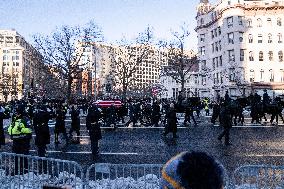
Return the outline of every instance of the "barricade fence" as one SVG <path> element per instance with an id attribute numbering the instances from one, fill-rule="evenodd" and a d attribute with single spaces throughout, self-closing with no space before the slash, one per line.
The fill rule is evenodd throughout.
<path id="1" fill-rule="evenodd" d="M 284 188 L 284 166 L 254 165 L 246 165 L 238 168 L 234 171 L 233 178 L 233 184 L 236 188 L 241 189 L 249 188 L 254 189 L 277 189 Z"/>
<path id="2" fill-rule="evenodd" d="M 64 186 L 68 185 L 75 189 L 84 189 L 84 176 L 82 168 L 78 163 L 70 161 L 48 158 L 27 155 L 23 155 L 11 153 L 4 153 L 0 153 L 0 180 L 1 188 L 26 189 L 37 189 L 41 188 L 45 185 L 52 186 Z"/>
<path id="3" fill-rule="evenodd" d="M 99 163 L 93 164 L 87 168 L 86 174 L 85 175 L 83 169 L 77 162 L 57 159 L 1 152 L 0 155 L 0 188 L 23 189 L 41 189 L 44 185 L 51 186 L 69 186 L 73 189 L 126 189 L 130 188 L 135 189 L 139 189 L 143 188 L 148 189 L 159 189 L 161 176 L 162 164 L 121 164 Z M 254 165 L 246 165 L 238 168 L 233 172 L 232 179 L 225 177 L 226 189 L 248 189 L 259 189 L 284 188 L 284 166 Z"/>
<path id="4" fill-rule="evenodd" d="M 127 188 L 135 189 L 139 189 L 143 188 L 148 189 L 159 189 L 160 187 L 159 185 L 161 176 L 162 164 L 116 164 L 101 163 L 97 164 L 93 164 L 87 169 L 86 178 L 86 184 L 87 182 L 86 189 L 94 189 L 96 188 L 105 189 L 111 188 L 112 189 L 129 189 Z"/>

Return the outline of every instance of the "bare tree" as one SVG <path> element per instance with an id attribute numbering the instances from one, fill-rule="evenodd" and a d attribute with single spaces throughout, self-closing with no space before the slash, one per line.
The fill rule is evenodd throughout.
<path id="1" fill-rule="evenodd" d="M 137 78 L 134 77 L 135 72 L 137 72 L 137 69 L 147 58 L 152 46 L 150 45 L 153 38 L 153 34 L 152 29 L 148 26 L 144 32 L 140 33 L 138 37 L 135 42 L 128 42 L 123 39 L 121 43 L 118 48 L 112 49 L 111 56 L 112 54 L 112 64 L 113 66 L 112 73 L 115 79 L 115 82 L 118 87 L 121 88 L 122 94 L 122 99 L 125 101 L 128 89 L 132 87 L 136 87 L 135 82 Z"/>
<path id="2" fill-rule="evenodd" d="M 103 40 L 101 29 L 92 21 L 83 27 L 78 27 L 64 26 L 57 28 L 55 32 L 48 36 L 36 35 L 34 37 L 35 46 L 40 52 L 43 55 L 45 63 L 49 64 L 58 68 L 58 73 L 60 73 L 67 82 L 67 98 L 69 102 L 71 98 L 71 90 L 72 84 L 75 78 L 81 73 L 83 68 L 88 64 L 90 60 L 86 59 L 84 62 L 83 60 L 85 49 L 91 46 L 93 42 Z"/>
<path id="3" fill-rule="evenodd" d="M 169 76 L 176 81 L 176 82 L 181 84 L 181 90 L 182 94 L 184 94 L 185 86 L 185 81 L 190 80 L 193 75 L 196 75 L 192 72 L 198 68 L 198 61 L 197 56 L 192 56 L 191 54 L 187 53 L 184 47 L 186 39 L 188 38 L 190 34 L 188 30 L 186 29 L 188 28 L 185 24 L 181 26 L 181 31 L 179 32 L 172 32 L 173 36 L 174 36 L 174 40 L 170 42 L 164 41 L 160 41 L 160 46 L 161 46 L 167 49 L 168 53 L 168 65 L 162 68 L 162 76 Z"/>

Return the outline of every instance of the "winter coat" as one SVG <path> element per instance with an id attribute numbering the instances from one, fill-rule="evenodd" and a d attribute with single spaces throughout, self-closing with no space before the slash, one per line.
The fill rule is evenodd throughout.
<path id="1" fill-rule="evenodd" d="M 232 126 L 232 119 L 230 111 L 228 104 L 227 106 L 222 106 L 220 110 L 219 121 L 220 119 L 220 126 L 224 127 L 225 128 L 231 128 Z"/>
<path id="2" fill-rule="evenodd" d="M 177 123 L 176 110 L 174 108 L 170 108 L 166 116 L 167 122 L 166 129 L 165 127 L 166 131 L 167 132 L 173 132 L 173 133 L 177 132 Z"/>
<path id="3" fill-rule="evenodd" d="M 65 123 L 65 111 L 64 111 L 61 109 L 57 109 L 56 112 L 56 119 L 55 128 L 54 132 L 57 133 L 64 133 L 66 132 Z"/>
<path id="4" fill-rule="evenodd" d="M 71 120 L 72 120 L 71 124 L 71 128 L 76 131 L 79 130 L 80 130 L 80 122 L 79 111 L 74 109 L 72 109 L 70 115 L 71 113 Z"/>
<path id="5" fill-rule="evenodd" d="M 35 145 L 40 146 L 48 144 L 50 144 L 50 133 L 48 125 L 48 122 L 51 117 L 51 116 L 47 111 L 41 110 L 39 110 L 35 113 L 33 123 L 36 136 L 35 139 Z"/>
<path id="6" fill-rule="evenodd" d="M 100 111 L 96 108 L 90 108 L 88 111 L 88 113 L 86 119 L 86 126 L 89 131 L 89 133 L 91 140 L 100 140 L 102 137 L 101 130 L 99 122 L 99 120 L 101 117 L 102 116 Z"/>

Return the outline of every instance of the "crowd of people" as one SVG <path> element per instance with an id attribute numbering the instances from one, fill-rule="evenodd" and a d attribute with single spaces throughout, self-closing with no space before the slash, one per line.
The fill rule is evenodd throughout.
<path id="1" fill-rule="evenodd" d="M 0 108 L 0 147 L 5 144 L 5 138 L 3 126 L 3 119 L 7 119 L 11 118 L 12 121 L 8 128 L 8 133 L 13 141 L 12 151 L 21 154 L 28 154 L 30 147 L 30 141 L 34 132 L 35 136 L 35 144 L 37 147 L 39 156 L 46 156 L 47 145 L 50 144 L 50 132 L 48 124 L 50 120 L 55 120 L 54 135 L 54 141 L 55 145 L 62 143 L 61 134 L 67 146 L 70 142 L 80 144 L 80 127 L 81 123 L 80 116 L 86 115 L 86 127 L 89 131 L 92 153 L 95 157 L 99 152 L 99 148 L 98 141 L 102 138 L 100 126 L 109 126 L 116 130 L 119 123 L 129 127 L 130 123 L 134 128 L 138 122 L 146 127 L 153 127 L 164 126 L 164 131 L 161 135 L 165 138 L 170 132 L 174 138 L 178 138 L 177 131 L 178 120 L 177 113 L 184 113 L 184 126 L 191 122 L 194 127 L 198 125 L 196 120 L 200 115 L 200 110 L 204 108 L 205 116 L 209 116 L 209 109 L 212 108 L 213 112 L 211 120 L 213 125 L 218 116 L 220 124 L 225 130 L 218 136 L 219 141 L 225 138 L 225 145 L 231 145 L 229 136 L 232 125 L 232 113 L 235 108 L 232 104 L 232 102 L 227 92 L 224 98 L 220 98 L 218 102 L 210 102 L 208 98 L 201 99 L 196 97 L 190 98 L 183 98 L 179 97 L 177 101 L 150 99 L 135 99 L 129 100 L 117 106 L 113 103 L 107 107 L 99 107 L 97 103 L 85 101 L 76 102 L 69 105 L 63 101 L 50 101 L 46 100 L 36 101 L 32 100 L 12 102 L 6 105 L 2 104 Z M 268 107 L 271 100 L 265 92 L 262 101 L 264 108 Z M 254 104 L 260 101 L 261 97 L 257 94 L 249 97 Z M 66 129 L 65 120 L 68 113 L 71 118 L 71 127 Z M 72 137 L 75 132 L 77 137 Z M 252 106 L 252 115 L 254 106 Z"/>

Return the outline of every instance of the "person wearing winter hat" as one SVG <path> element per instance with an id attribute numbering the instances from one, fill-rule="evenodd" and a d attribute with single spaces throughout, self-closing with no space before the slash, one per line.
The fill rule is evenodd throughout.
<path id="1" fill-rule="evenodd" d="M 172 158 L 163 166 L 161 184 L 160 182 L 161 189 L 222 189 L 224 186 L 224 178 L 225 172 L 223 166 L 219 163 L 212 157 L 203 152 L 196 152 L 183 152 L 177 155 Z"/>

